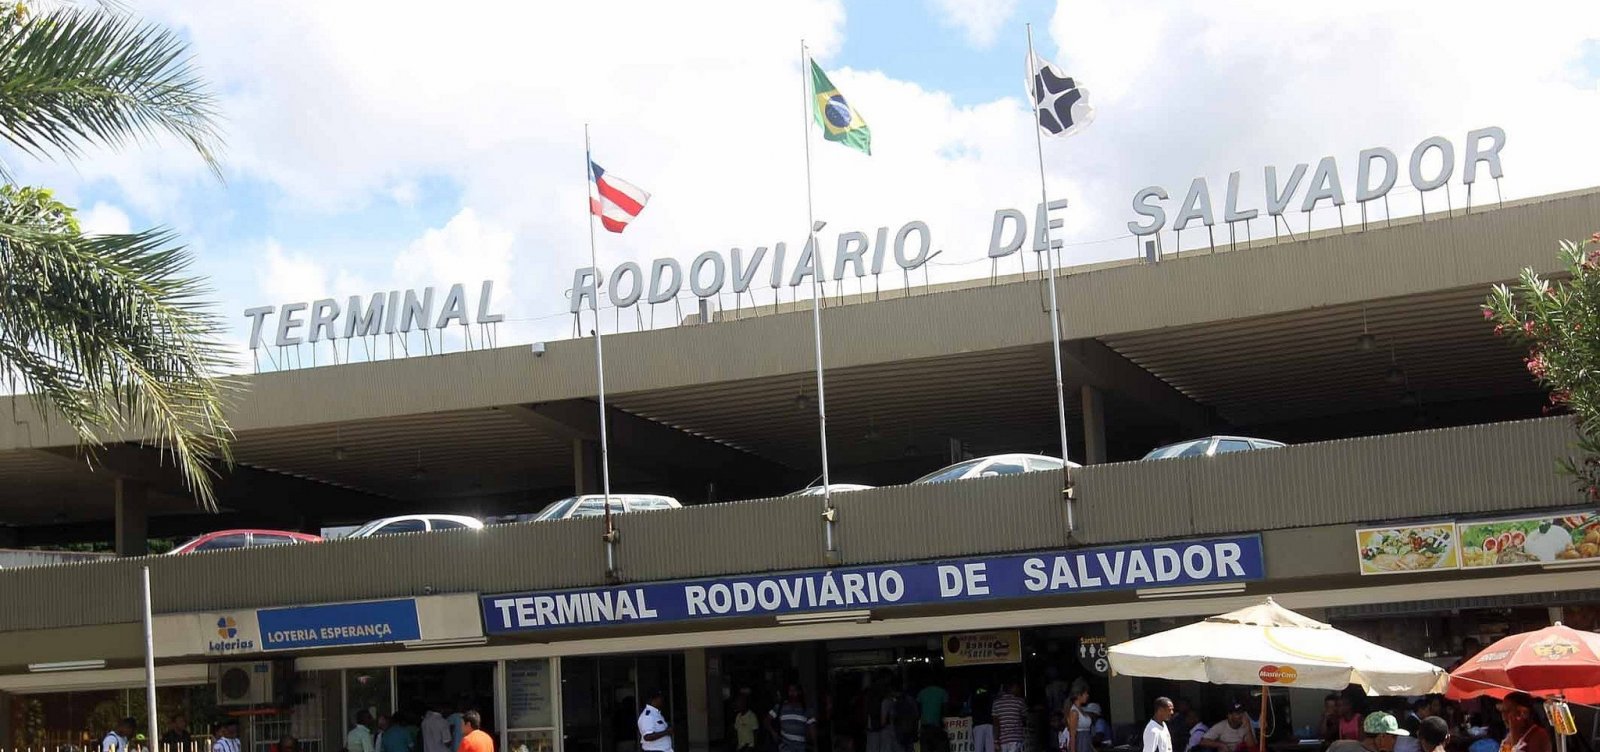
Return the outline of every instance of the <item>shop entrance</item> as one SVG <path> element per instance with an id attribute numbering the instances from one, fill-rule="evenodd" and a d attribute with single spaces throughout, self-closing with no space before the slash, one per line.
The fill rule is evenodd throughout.
<path id="1" fill-rule="evenodd" d="M 639 745 L 636 722 L 650 691 L 661 691 L 668 707 L 662 709 L 675 729 L 688 729 L 688 707 L 684 687 L 684 659 L 682 653 L 627 656 L 576 657 L 561 659 L 561 705 L 565 752 L 637 752 Z"/>
<path id="2" fill-rule="evenodd" d="M 486 730 L 494 733 L 500 729 L 495 713 L 494 663 L 482 662 L 434 665 L 401 666 L 395 668 L 395 692 L 396 712 L 409 723 L 418 723 L 431 704 L 443 703 L 453 710 L 471 709 L 480 712 Z"/>

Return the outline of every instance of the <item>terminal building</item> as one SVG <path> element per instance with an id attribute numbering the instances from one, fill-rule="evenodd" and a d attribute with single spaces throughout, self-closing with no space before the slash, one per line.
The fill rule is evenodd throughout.
<path id="1" fill-rule="evenodd" d="M 309 752 L 336 752 L 359 710 L 411 713 L 426 705 L 474 706 L 503 751 L 622 752 L 637 749 L 633 720 L 642 699 L 663 690 L 680 750 L 733 750 L 730 710 L 741 702 L 764 709 L 787 683 L 799 683 L 819 715 L 819 751 L 861 750 L 865 697 L 874 683 L 944 686 L 955 697 L 1012 679 L 1040 706 L 1059 683 L 1084 678 L 1116 727 L 1142 722 L 1151 697 L 1172 693 L 1214 709 L 1232 690 L 1108 676 L 1105 646 L 1266 598 L 1442 666 L 1473 646 L 1557 618 L 1580 628 L 1600 627 L 1599 555 L 1534 556 L 1534 536 L 1594 529 L 1596 510 L 1556 468 L 1575 437 L 1570 418 L 1551 414 L 1518 349 L 1492 333 L 1479 308 L 1490 287 L 1527 268 L 1558 272 L 1557 243 L 1600 230 L 1600 188 L 1383 223 L 1065 270 L 1058 281 L 1063 339 L 1053 342 L 1044 283 L 1037 273 L 831 301 L 822 313 L 833 480 L 876 486 L 835 496 L 831 523 L 820 496 L 787 496 L 819 475 L 810 312 L 782 307 L 605 339 L 614 490 L 674 495 L 684 508 L 619 515 L 610 551 L 597 517 L 172 556 L 144 556 L 146 541 L 230 528 L 320 529 L 404 513 L 517 514 L 599 487 L 593 343 L 586 339 L 267 373 L 248 377 L 231 415 L 237 464 L 218 481 L 220 513 L 199 512 L 157 450 L 121 435 L 90 466 L 67 428 L 17 401 L 0 404 L 0 547 L 14 549 L 113 539 L 122 557 L 0 569 L 0 749 L 85 746 L 123 715 L 145 716 L 141 576 L 149 567 L 160 719 L 203 727 L 229 715 L 243 719 L 246 749 L 262 752 L 289 733 Z M 1084 466 L 913 486 L 908 481 L 958 460 L 1002 453 L 1059 451 L 1051 347 L 1062 354 L 1074 460 Z M 1140 461 L 1155 446 L 1211 435 L 1266 438 L 1288 446 L 1173 459 Z M 1316 723 L 1323 694 L 1288 687 L 1276 695 L 1286 730 Z"/>

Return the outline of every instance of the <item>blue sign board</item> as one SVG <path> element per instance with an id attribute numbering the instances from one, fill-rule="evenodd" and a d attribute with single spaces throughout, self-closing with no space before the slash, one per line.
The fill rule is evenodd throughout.
<path id="1" fill-rule="evenodd" d="M 1135 588 L 1154 588 L 1261 580 L 1266 577 L 1259 535 L 1202 540 L 1155 543 L 1001 556 L 657 583 L 550 592 L 513 593 L 480 597 L 487 633 L 502 634 L 548 629 L 666 622 L 737 616 L 754 616 L 1032 597 Z"/>
<path id="2" fill-rule="evenodd" d="M 277 650 L 388 643 L 421 640 L 421 634 L 415 599 L 397 599 L 391 600 L 258 610 L 257 619 L 264 650 Z"/>

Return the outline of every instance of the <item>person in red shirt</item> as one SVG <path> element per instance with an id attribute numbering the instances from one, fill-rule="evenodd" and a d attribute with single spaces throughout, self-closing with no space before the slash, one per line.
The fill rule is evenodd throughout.
<path id="1" fill-rule="evenodd" d="M 494 752 L 494 746 L 493 741 L 489 734 L 481 730 L 481 716 L 476 710 L 470 710 L 462 714 L 462 720 L 464 736 L 460 744 L 458 752 Z"/>

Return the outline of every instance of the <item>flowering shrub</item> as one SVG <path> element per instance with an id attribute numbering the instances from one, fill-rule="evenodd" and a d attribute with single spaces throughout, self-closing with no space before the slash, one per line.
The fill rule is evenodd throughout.
<path id="1" fill-rule="evenodd" d="M 1482 308 L 1484 317 L 1494 322 L 1494 332 L 1530 349 L 1524 360 L 1529 373 L 1551 393 L 1546 411 L 1566 410 L 1574 416 L 1580 438 L 1574 447 L 1580 456 L 1562 460 L 1562 469 L 1574 477 L 1589 500 L 1600 501 L 1600 333 L 1600 244 L 1600 232 L 1581 243 L 1563 240 L 1560 252 L 1570 278 L 1556 281 L 1538 276 L 1532 269 L 1524 269 L 1516 286 L 1496 285 Z"/>

